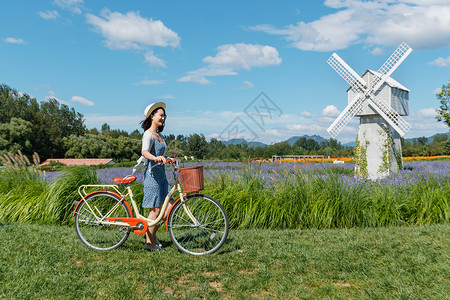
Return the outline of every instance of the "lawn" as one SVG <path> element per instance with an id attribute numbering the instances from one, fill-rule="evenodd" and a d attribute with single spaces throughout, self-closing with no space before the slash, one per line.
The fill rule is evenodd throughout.
<path id="1" fill-rule="evenodd" d="M 39 225 L 4 223 L 0 225 L 0 299 L 104 299 L 196 299 L 200 298 L 213 299 L 219 298 L 232 299 L 298 298 L 365 299 L 447 299 L 450 292 L 450 224 L 416 226 L 311 230 L 232 230 L 225 245 L 215 255 L 195 257 L 178 252 L 165 232 L 160 231 L 159 237 L 167 251 L 162 253 L 146 252 L 143 248 L 143 236 L 132 235 L 124 245 L 116 250 L 105 252 L 95 251 L 85 246 L 78 240 L 73 226 Z"/>

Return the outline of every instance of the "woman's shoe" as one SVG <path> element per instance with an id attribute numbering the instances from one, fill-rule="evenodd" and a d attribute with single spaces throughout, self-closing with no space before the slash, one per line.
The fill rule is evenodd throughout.
<path id="1" fill-rule="evenodd" d="M 145 244 L 144 249 L 150 251 L 164 251 L 166 250 L 156 245 L 152 246 L 148 245 L 150 244 Z"/>
<path id="2" fill-rule="evenodd" d="M 162 245 L 160 241 L 156 238 L 155 241 L 156 245 L 161 248 L 162 248 Z M 144 243 L 146 244 L 146 236 L 144 233 L 143 237 L 144 235 L 144 241 L 145 239 Z"/>

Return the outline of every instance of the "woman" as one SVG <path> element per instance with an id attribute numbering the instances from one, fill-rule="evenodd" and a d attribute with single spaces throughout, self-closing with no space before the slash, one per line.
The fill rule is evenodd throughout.
<path id="1" fill-rule="evenodd" d="M 153 220 L 157 218 L 161 210 L 161 207 L 169 191 L 169 187 L 165 172 L 164 165 L 167 161 L 164 155 L 166 151 L 166 145 L 161 133 L 164 128 L 166 116 L 165 111 L 166 105 L 162 102 L 157 102 L 147 106 L 144 112 L 146 118 L 142 123 L 142 127 L 144 131 L 142 142 L 142 155 L 149 161 L 144 173 L 143 188 L 144 195 L 142 207 L 146 208 L 150 208 L 148 218 Z M 156 237 L 156 233 L 160 226 L 160 224 L 147 229 L 145 249 L 152 251 L 165 251 Z M 169 207 L 168 207 L 165 214 L 167 214 Z"/>

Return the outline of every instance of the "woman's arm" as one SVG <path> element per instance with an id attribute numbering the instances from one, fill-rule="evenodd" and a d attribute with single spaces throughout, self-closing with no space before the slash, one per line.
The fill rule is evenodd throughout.
<path id="1" fill-rule="evenodd" d="M 158 163 L 166 163 L 167 161 L 165 157 L 163 156 L 155 156 L 152 154 L 147 150 L 142 150 L 141 154 L 146 158 L 149 160 L 152 160 Z"/>
<path id="2" fill-rule="evenodd" d="M 146 131 L 143 136 L 142 143 L 142 149 L 141 153 L 146 159 L 156 161 L 154 162 L 162 163 L 166 163 L 166 160 L 164 156 L 156 156 L 150 153 L 150 151 L 149 151 L 152 146 L 154 138 L 151 132 L 150 131 Z"/>

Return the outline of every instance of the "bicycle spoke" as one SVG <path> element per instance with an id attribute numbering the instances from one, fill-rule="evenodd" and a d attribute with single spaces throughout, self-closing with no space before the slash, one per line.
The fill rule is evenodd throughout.
<path id="1" fill-rule="evenodd" d="M 172 210 L 169 220 L 169 232 L 174 243 L 183 252 L 195 255 L 201 255 L 215 252 L 222 245 L 226 238 L 228 231 L 228 221 L 225 213 L 223 209 L 217 201 L 207 196 L 195 195 L 187 198 L 185 202 L 177 204 Z M 190 212 L 199 224 L 195 226 L 185 219 L 190 219 L 187 215 L 184 206 L 188 208 Z"/>
<path id="2" fill-rule="evenodd" d="M 121 245 L 127 238 L 130 232 L 130 229 L 123 230 L 124 227 L 110 224 L 103 224 L 102 221 L 98 221 L 96 214 L 101 216 L 100 220 L 104 220 L 108 217 L 129 217 L 131 215 L 127 208 L 119 198 L 110 194 L 100 192 L 86 197 L 77 210 L 75 219 L 76 229 L 78 235 L 83 243 L 92 248 L 100 250 L 106 250 L 113 249 Z M 95 215 L 89 207 L 94 208 L 96 212 Z"/>

